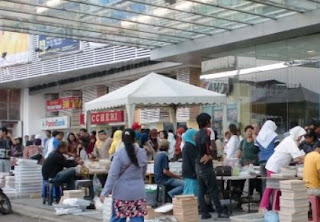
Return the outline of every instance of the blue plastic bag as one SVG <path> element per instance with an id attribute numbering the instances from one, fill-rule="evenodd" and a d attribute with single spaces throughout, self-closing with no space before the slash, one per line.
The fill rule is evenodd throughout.
<path id="1" fill-rule="evenodd" d="M 277 213 L 273 211 L 268 211 L 267 213 L 266 211 L 264 218 L 264 222 L 279 222 L 279 217 L 278 213 Z"/>

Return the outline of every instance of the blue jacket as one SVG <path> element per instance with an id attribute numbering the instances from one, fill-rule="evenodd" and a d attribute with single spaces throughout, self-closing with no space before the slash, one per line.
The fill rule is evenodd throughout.
<path id="1" fill-rule="evenodd" d="M 266 148 L 259 144 L 259 143 L 257 140 L 255 145 L 259 147 L 259 159 L 260 163 L 263 163 L 268 161 L 268 160 L 274 152 L 274 150 L 277 145 L 280 141 L 278 137 L 275 137 L 271 142 Z"/>

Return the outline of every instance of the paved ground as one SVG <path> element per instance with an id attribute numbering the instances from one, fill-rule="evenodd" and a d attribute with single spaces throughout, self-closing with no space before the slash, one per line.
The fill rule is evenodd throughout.
<path id="1" fill-rule="evenodd" d="M 24 216 L 14 214 L 12 215 L 0 215 L 0 222 L 10 222 L 8 221 L 13 222 L 47 222 L 47 221 L 39 219 L 35 219 Z"/>

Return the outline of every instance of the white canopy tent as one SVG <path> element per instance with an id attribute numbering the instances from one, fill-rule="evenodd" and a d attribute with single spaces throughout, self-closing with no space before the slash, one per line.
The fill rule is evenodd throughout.
<path id="1" fill-rule="evenodd" d="M 128 119 L 128 127 L 133 123 L 135 109 L 139 107 L 166 107 L 170 108 L 169 111 L 170 117 L 176 128 L 176 111 L 177 107 L 186 107 L 192 105 L 201 105 L 219 103 L 225 103 L 226 99 L 225 95 L 217 93 L 192 85 L 167 77 L 154 73 L 152 73 L 114 91 L 89 102 L 85 103 L 85 111 L 94 111 L 104 109 L 108 109 L 124 107 L 126 108 Z"/>

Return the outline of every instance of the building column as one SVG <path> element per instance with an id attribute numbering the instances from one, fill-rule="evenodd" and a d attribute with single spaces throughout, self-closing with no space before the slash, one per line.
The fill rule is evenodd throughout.
<path id="1" fill-rule="evenodd" d="M 189 67 L 185 67 L 187 68 L 182 68 L 175 71 L 176 73 L 177 80 L 197 86 L 200 86 L 200 82 L 201 68 Z M 190 127 L 194 128 L 198 128 L 198 127 L 195 120 L 196 120 L 196 116 L 200 113 L 200 106 L 194 106 L 190 108 L 179 108 L 177 111 L 177 121 L 180 122 L 187 122 L 187 126 Z"/>

